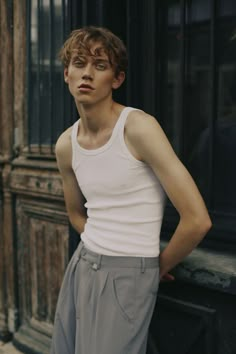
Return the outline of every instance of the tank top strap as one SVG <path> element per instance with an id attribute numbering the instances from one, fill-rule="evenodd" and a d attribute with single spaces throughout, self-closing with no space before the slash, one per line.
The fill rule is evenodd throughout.
<path id="1" fill-rule="evenodd" d="M 71 132 L 71 137 L 72 145 L 74 145 L 74 144 L 77 140 L 77 136 L 78 130 L 79 120 L 78 120 L 73 124 Z"/>
<path id="2" fill-rule="evenodd" d="M 78 120 L 73 124 L 71 132 L 71 141 L 73 153 L 75 150 L 77 142 L 77 138 L 78 130 L 79 120 Z"/>
<path id="3" fill-rule="evenodd" d="M 117 126 L 119 133 L 119 134 L 123 134 L 124 130 L 124 127 L 127 119 L 130 112 L 135 110 L 137 110 L 135 111 L 140 110 L 132 107 L 127 107 L 125 108 L 124 108 L 120 116 L 118 123 L 118 128 Z"/>
<path id="4" fill-rule="evenodd" d="M 75 167 L 75 163 L 77 160 L 77 151 L 76 147 L 77 141 L 77 137 L 79 121 L 78 119 L 73 125 L 72 127 L 71 134 L 71 138 L 72 154 L 72 166 Z"/>

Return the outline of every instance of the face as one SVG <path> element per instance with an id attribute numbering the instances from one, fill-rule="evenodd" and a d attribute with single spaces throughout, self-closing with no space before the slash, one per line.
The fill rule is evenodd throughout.
<path id="1" fill-rule="evenodd" d="M 117 89 L 121 85 L 126 75 L 122 72 L 116 77 L 107 55 L 102 49 L 99 54 L 89 55 L 83 55 L 74 54 L 71 59 L 69 66 L 64 71 L 64 75 L 65 81 L 68 85 L 70 91 L 77 103 L 90 105 L 112 98 L 112 89 Z M 101 47 L 101 44 L 97 43 L 91 46 L 91 53 L 96 53 L 96 49 Z"/>

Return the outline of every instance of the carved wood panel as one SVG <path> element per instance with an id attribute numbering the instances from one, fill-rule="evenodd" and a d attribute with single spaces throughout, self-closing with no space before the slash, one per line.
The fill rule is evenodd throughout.
<path id="1" fill-rule="evenodd" d="M 6 296 L 5 279 L 6 281 L 5 272 L 4 252 L 4 248 L 3 227 L 3 205 L 2 184 L 2 171 L 0 167 L 0 339 L 6 339 L 4 338 L 8 335 L 7 320 L 6 300 Z"/>
<path id="2" fill-rule="evenodd" d="M 68 223 L 64 208 L 60 203 L 47 202 L 39 200 L 34 200 L 26 198 L 18 198 L 16 204 L 17 238 L 18 266 L 19 309 L 20 313 L 20 325 L 25 329 L 27 327 L 37 332 L 37 337 L 41 333 L 50 338 L 52 331 L 52 327 L 58 295 L 65 269 L 68 262 Z M 24 337 L 20 338 L 18 333 L 18 340 L 24 342 Z M 20 336 L 24 336 L 22 331 L 19 329 Z M 34 345 L 38 346 L 35 340 Z"/>

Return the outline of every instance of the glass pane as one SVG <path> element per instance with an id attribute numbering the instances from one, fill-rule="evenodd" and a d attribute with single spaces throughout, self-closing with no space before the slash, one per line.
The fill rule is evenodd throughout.
<path id="1" fill-rule="evenodd" d="M 215 129 L 214 146 L 214 170 L 213 181 L 214 209 L 218 211 L 231 212 L 236 213 L 236 166 L 235 162 L 236 150 L 236 16 L 236 7 L 234 1 L 221 1 L 219 27 L 217 40 L 218 44 L 219 68 L 218 93 L 218 115 Z"/>
<path id="2" fill-rule="evenodd" d="M 39 131 L 38 106 L 38 99 L 37 101 L 38 93 L 38 88 L 37 83 L 38 75 L 37 71 L 38 67 L 37 63 L 39 54 L 38 41 L 38 18 L 37 14 L 38 2 L 37 0 L 31 0 L 31 12 L 30 16 L 31 26 L 30 36 L 31 41 L 29 45 L 30 47 L 30 63 L 27 64 L 30 65 L 29 72 L 29 85 L 28 90 L 29 110 L 28 119 L 30 120 L 29 125 L 29 130 L 30 142 L 34 142 L 38 140 L 37 137 L 37 132 Z"/>
<path id="3" fill-rule="evenodd" d="M 29 88 L 28 92 L 29 106 L 29 143 L 32 145 L 50 145 L 54 144 L 60 134 L 70 122 L 70 117 L 65 117 L 64 110 L 66 100 L 69 108 L 68 99 L 68 94 L 66 93 L 63 75 L 63 68 L 58 58 L 58 53 L 60 48 L 64 41 L 66 16 L 65 11 L 67 5 L 67 1 L 59 0 L 31 0 L 31 26 L 29 46 L 29 51 L 30 55 L 29 60 Z"/>
<path id="4" fill-rule="evenodd" d="M 168 79 L 167 116 L 165 120 L 165 130 L 175 149 L 178 153 L 182 150 L 184 161 L 187 166 L 191 169 L 195 178 L 199 177 L 199 167 L 195 158 L 196 153 L 195 151 L 201 134 L 209 125 L 211 110 L 211 85 L 210 74 L 211 70 L 210 61 L 210 0 L 198 1 L 195 0 L 187 3 L 186 9 L 182 9 L 180 1 L 172 2 L 168 7 Z M 207 180 L 207 168 L 204 174 L 200 176 L 204 181 Z"/>
<path id="5" fill-rule="evenodd" d="M 188 10 L 187 23 L 188 21 L 187 34 L 187 52 L 186 75 L 185 100 L 184 101 L 186 111 L 184 123 L 185 135 L 184 133 L 185 144 L 184 148 L 185 152 L 185 164 L 190 171 L 202 194 L 209 206 L 210 199 L 209 195 L 210 175 L 210 164 L 211 134 L 212 106 L 212 79 L 211 34 L 210 1 L 198 2 L 194 0 Z"/>
<path id="6" fill-rule="evenodd" d="M 179 35 L 180 31 L 181 9 L 179 1 L 174 1 L 168 7 L 168 41 L 167 50 L 168 54 L 167 65 L 167 79 L 168 83 L 167 96 L 166 102 L 167 102 L 166 108 L 167 112 L 165 113 L 164 128 L 167 135 L 176 151 L 180 150 L 179 149 L 179 138 L 180 140 L 179 131 L 178 113 L 179 109 L 178 105 L 179 103 L 179 95 L 180 91 L 179 82 L 179 77 L 181 45 Z"/>

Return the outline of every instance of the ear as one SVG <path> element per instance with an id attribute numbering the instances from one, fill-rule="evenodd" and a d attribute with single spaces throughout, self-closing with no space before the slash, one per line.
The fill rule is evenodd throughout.
<path id="1" fill-rule="evenodd" d="M 115 76 L 114 78 L 112 86 L 113 89 L 117 89 L 121 86 L 125 79 L 125 72 L 121 71 L 116 78 Z"/>
<path id="2" fill-rule="evenodd" d="M 67 84 L 68 82 L 68 68 L 65 68 L 64 71 L 64 80 Z"/>

